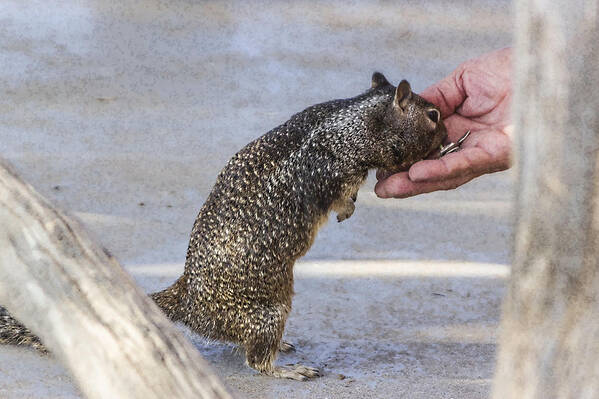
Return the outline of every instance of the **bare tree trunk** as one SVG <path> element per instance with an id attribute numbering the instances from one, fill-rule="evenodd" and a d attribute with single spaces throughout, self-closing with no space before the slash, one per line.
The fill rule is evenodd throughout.
<path id="1" fill-rule="evenodd" d="M 45 345 L 68 366 L 84 394 L 90 398 L 230 398 L 222 384 L 197 352 L 162 314 L 156 305 L 137 287 L 113 257 L 92 242 L 78 224 L 55 209 L 30 187 L 24 183 L 6 165 L 0 164 L 0 303 L 41 338 Z"/>
<path id="2" fill-rule="evenodd" d="M 519 182 L 516 212 L 515 256 L 509 292 L 504 305 L 497 370 L 495 378 L 493 397 L 499 399 L 522 398 L 599 398 L 599 159 L 597 151 L 599 147 L 599 6 L 597 1 L 516 0 L 517 36 L 515 54 L 515 112 L 516 134 L 518 142 Z"/>

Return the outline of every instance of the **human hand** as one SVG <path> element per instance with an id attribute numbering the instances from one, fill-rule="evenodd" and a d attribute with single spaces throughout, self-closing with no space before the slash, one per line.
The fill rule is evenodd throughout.
<path id="1" fill-rule="evenodd" d="M 426 89 L 420 95 L 440 108 L 443 120 L 448 132 L 448 141 L 456 142 L 468 129 L 472 132 L 459 151 L 446 155 L 439 159 L 428 159 L 413 164 L 408 171 L 390 175 L 384 170 L 378 170 L 375 192 L 381 198 L 403 198 L 433 191 L 453 189 L 483 174 L 504 170 L 511 166 L 511 142 L 510 135 L 512 130 L 510 114 L 510 106 L 512 94 L 511 79 L 511 49 L 507 48 L 489 53 L 461 64 L 454 72 L 439 82 Z"/>

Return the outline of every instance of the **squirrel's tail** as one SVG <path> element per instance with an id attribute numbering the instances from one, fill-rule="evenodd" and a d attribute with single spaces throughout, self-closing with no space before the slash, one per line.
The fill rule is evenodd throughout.
<path id="1" fill-rule="evenodd" d="M 172 284 L 172 285 L 161 291 L 153 293 L 149 295 L 171 321 L 175 322 L 181 320 L 184 316 L 184 310 L 182 304 L 183 298 L 185 298 L 186 291 L 184 287 L 184 275 Z"/>
<path id="2" fill-rule="evenodd" d="M 42 352 L 47 352 L 47 350 L 41 342 L 39 338 L 33 334 L 30 330 L 11 316 L 6 309 L 0 306 L 0 344 L 6 344 L 28 346 L 32 347 Z"/>
<path id="3" fill-rule="evenodd" d="M 39 338 L 32 333 L 28 328 L 11 316 L 5 308 L 0 305 L 0 345 L 19 345 L 32 347 L 46 354 L 47 350 Z M 174 321 L 180 320 L 183 316 L 181 304 L 181 299 L 184 292 L 182 289 L 183 282 L 182 277 L 174 283 L 174 284 L 162 291 L 150 294 L 150 296 L 170 319 Z"/>

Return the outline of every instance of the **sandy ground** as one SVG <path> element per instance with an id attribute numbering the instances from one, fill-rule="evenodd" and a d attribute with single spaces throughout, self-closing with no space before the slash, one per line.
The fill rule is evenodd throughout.
<path id="1" fill-rule="evenodd" d="M 45 1 L 0 1 L 0 153 L 39 191 L 63 209 L 77 216 L 149 292 L 169 284 L 182 270 L 190 227 L 220 168 L 241 146 L 311 104 L 356 95 L 368 87 L 372 71 L 381 70 L 393 83 L 407 77 L 416 92 L 445 75 L 463 60 L 511 43 L 511 9 L 506 1 L 406 2 L 283 2 L 123 1 L 109 7 L 105 1 L 61 1 L 50 7 Z M 228 345 L 209 343 L 185 331 L 232 389 L 249 398 L 484 398 L 490 390 L 501 301 L 508 273 L 512 183 L 510 172 L 481 178 L 455 191 L 435 193 L 405 200 L 380 200 L 372 193 L 373 179 L 360 191 L 355 216 L 340 225 L 333 220 L 322 229 L 312 249 L 296 267 L 296 296 L 285 336 L 299 348 L 297 353 L 280 357 L 282 363 L 302 362 L 324 368 L 325 377 L 309 382 L 282 381 L 259 376 L 242 364 L 242 355 Z M 54 360 L 23 349 L 0 347 L 0 398 L 68 398 L 80 396 L 67 371 Z"/>

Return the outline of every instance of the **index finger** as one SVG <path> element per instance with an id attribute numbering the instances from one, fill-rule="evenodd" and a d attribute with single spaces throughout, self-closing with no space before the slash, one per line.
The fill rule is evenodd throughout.
<path id="1" fill-rule="evenodd" d="M 448 76 L 437 83 L 425 89 L 420 95 L 423 98 L 439 107 L 442 117 L 445 118 L 453 114 L 458 107 L 464 102 L 467 97 L 461 81 L 461 71 L 462 67 L 461 66 Z"/>
<path id="2" fill-rule="evenodd" d="M 415 182 L 436 181 L 466 175 L 478 174 L 487 169 L 489 165 L 493 160 L 490 154 L 481 148 L 475 147 L 469 147 L 447 155 L 439 159 L 431 160 L 425 160 L 415 163 L 409 170 L 409 179 Z"/>

